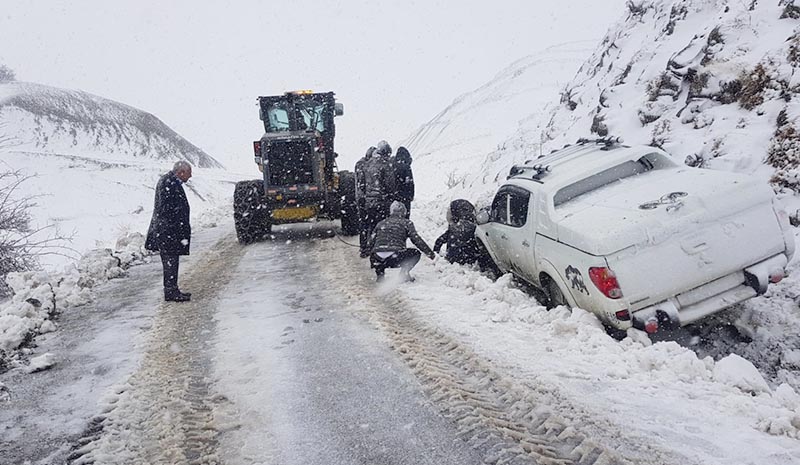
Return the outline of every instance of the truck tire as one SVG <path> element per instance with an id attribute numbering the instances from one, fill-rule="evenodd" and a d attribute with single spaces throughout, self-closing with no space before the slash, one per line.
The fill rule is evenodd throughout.
<path id="1" fill-rule="evenodd" d="M 547 295 L 547 308 L 551 309 L 562 305 L 568 307 L 570 306 L 563 292 L 555 281 L 555 280 L 548 276 L 544 284 L 544 289 Z"/>
<path id="2" fill-rule="evenodd" d="M 238 241 L 242 244 L 249 244 L 255 241 L 263 238 L 271 232 L 271 225 L 269 221 L 269 213 L 263 200 L 263 181 L 259 180 L 253 181 L 242 181 L 237 183 L 234 192 L 234 220 Z"/>
<path id="3" fill-rule="evenodd" d="M 354 173 L 349 171 L 339 171 L 339 188 L 341 223 L 343 234 L 349 236 L 353 236 L 359 234 L 359 222 L 356 195 L 356 185 Z"/>

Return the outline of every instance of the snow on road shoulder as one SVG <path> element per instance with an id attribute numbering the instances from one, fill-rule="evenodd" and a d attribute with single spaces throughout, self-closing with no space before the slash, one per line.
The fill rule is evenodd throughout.
<path id="1" fill-rule="evenodd" d="M 152 254 L 144 249 L 145 236 L 140 233 L 134 232 L 125 234 L 118 239 L 114 248 L 93 249 L 87 252 L 73 265 L 65 267 L 62 272 L 46 271 L 33 271 L 8 274 L 6 281 L 13 294 L 8 301 L 0 303 L 0 373 L 8 369 L 22 368 L 28 371 L 35 371 L 25 359 L 34 354 L 34 340 L 38 335 L 56 331 L 58 327 L 58 315 L 65 310 L 81 307 L 91 302 L 93 288 L 111 279 L 124 277 L 128 268 L 149 260 Z M 206 230 L 230 220 L 229 206 L 222 205 L 205 210 L 197 219 L 198 230 Z M 49 365 L 36 368 L 45 370 Z"/>
<path id="2" fill-rule="evenodd" d="M 596 418 L 604 418 L 670 449 L 680 444 L 686 455 L 703 463 L 725 463 L 735 459 L 739 463 L 797 463 L 800 455 L 800 405 L 796 391 L 786 383 L 770 387 L 750 362 L 733 354 L 716 362 L 710 357 L 700 358 L 692 351 L 674 342 L 641 343 L 639 338 L 627 338 L 619 343 L 606 335 L 599 321 L 592 315 L 579 309 L 571 311 L 561 307 L 548 312 L 531 297 L 515 287 L 508 276 L 492 281 L 476 271 L 439 260 L 434 263 L 424 262 L 416 269 L 417 283 L 398 288 L 398 292 L 418 314 L 467 343 L 497 367 L 533 389 L 553 392 L 556 397 L 563 396 Z M 580 419 L 582 413 L 558 412 L 568 418 Z"/>

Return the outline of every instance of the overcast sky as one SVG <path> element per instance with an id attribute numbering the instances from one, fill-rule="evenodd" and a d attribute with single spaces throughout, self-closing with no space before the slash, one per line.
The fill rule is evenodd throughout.
<path id="1" fill-rule="evenodd" d="M 511 62 L 558 43 L 601 38 L 612 22 L 623 15 L 624 0 L 466 0 L 342 1 L 305 0 L 277 1 L 99 0 L 3 0 L 0 15 L 0 61 L 15 70 L 19 80 L 83 90 L 152 112 L 175 130 L 233 169 L 246 172 L 253 169 L 251 143 L 263 133 L 254 98 L 300 88 L 335 92 L 347 111 L 337 122 L 337 149 L 345 166 L 357 160 L 368 146 L 383 138 L 395 144 L 447 106 L 457 96 L 482 85 Z"/>

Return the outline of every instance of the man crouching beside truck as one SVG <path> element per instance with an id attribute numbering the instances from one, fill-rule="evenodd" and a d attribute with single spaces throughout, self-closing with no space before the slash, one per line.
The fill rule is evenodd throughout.
<path id="1" fill-rule="evenodd" d="M 182 184 L 188 181 L 192 174 L 192 167 L 187 161 L 177 161 L 172 170 L 161 177 L 156 185 L 154 207 L 153 213 L 145 244 L 147 250 L 160 252 L 163 268 L 164 301 L 182 302 L 189 301 L 192 293 L 183 293 L 178 288 L 179 255 L 189 255 L 191 235 L 191 227 L 189 222 L 190 208 Z"/>
<path id="2" fill-rule="evenodd" d="M 435 257 L 434 253 L 421 237 L 417 233 L 413 222 L 406 218 L 406 208 L 401 202 L 393 201 L 390 207 L 390 216 L 377 224 L 369 238 L 368 247 L 371 251 L 370 258 L 371 267 L 375 269 L 378 281 L 384 279 L 385 268 L 401 268 L 401 275 L 404 281 L 415 281 L 410 275 L 411 269 L 418 263 L 422 252 L 431 259 Z M 409 238 L 418 249 L 406 248 L 406 243 Z"/>

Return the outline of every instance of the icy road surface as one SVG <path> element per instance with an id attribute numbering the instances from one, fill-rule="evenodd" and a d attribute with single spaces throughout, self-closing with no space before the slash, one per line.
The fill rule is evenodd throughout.
<path id="1" fill-rule="evenodd" d="M 59 359 L 54 369 L 29 375 L 14 370 L 0 377 L 10 390 L 11 401 L 0 405 L 0 464 L 151 464 L 160 463 L 291 464 L 602 464 L 799 463 L 798 440 L 757 430 L 759 415 L 791 415 L 777 395 L 743 392 L 713 382 L 704 374 L 709 369 L 691 353 L 672 343 L 650 347 L 612 341 L 582 312 L 544 312 L 534 301 L 501 281 L 494 283 L 463 267 L 425 261 L 418 268 L 416 284 L 387 283 L 377 286 L 365 260 L 359 260 L 355 249 L 332 237 L 330 224 L 278 228 L 272 241 L 240 247 L 228 225 L 201 232 L 181 270 L 181 286 L 194 293 L 191 304 L 161 303 L 159 263 L 132 268 L 130 276 L 101 287 L 95 304 L 62 316 L 59 331 L 39 338 L 39 351 L 55 352 Z"/>

